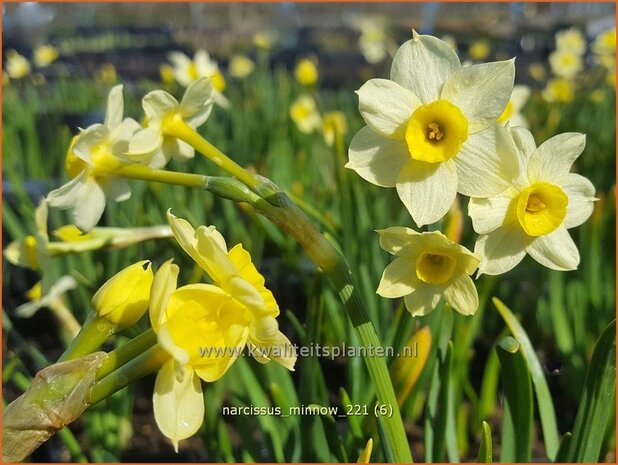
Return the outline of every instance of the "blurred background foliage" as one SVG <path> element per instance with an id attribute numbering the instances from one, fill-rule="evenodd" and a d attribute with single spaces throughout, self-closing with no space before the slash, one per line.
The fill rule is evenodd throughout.
<path id="1" fill-rule="evenodd" d="M 236 161 L 268 177 L 286 190 L 342 249 L 359 281 L 374 323 L 384 344 L 398 348 L 416 342 L 422 357 L 390 363 L 415 459 L 428 461 L 471 460 L 477 456 L 485 420 L 493 432 L 495 457 L 500 448 L 505 412 L 496 344 L 510 332 L 490 299 L 497 295 L 518 317 L 533 346 L 549 386 L 560 435 L 572 430 L 596 340 L 615 315 L 615 81 L 592 50 L 596 36 L 615 26 L 613 4 L 213 4 L 32 4 L 3 4 L 3 235 L 3 245 L 35 232 L 34 209 L 45 193 L 66 181 L 65 154 L 72 136 L 81 128 L 102 120 L 107 92 L 116 83 L 124 83 L 125 115 L 142 120 L 140 98 L 148 91 L 161 87 L 180 98 L 184 89 L 160 72 L 169 51 L 207 50 L 223 72 L 230 109 L 217 108 L 199 132 Z M 388 77 L 391 53 L 410 36 L 410 28 L 453 40 L 462 60 L 485 61 L 517 56 L 516 84 L 529 86 L 530 96 L 521 111 L 538 144 L 559 132 L 586 132 L 587 145 L 574 169 L 593 181 L 599 197 L 592 219 L 571 232 L 581 253 L 580 269 L 565 274 L 544 269 L 528 257 L 514 270 L 502 276 L 477 279 L 481 303 L 477 314 L 468 318 L 442 308 L 425 317 L 412 319 L 399 301 L 380 299 L 374 292 L 389 258 L 379 247 L 375 230 L 396 225 L 414 227 L 394 190 L 374 187 L 343 168 L 348 154 L 326 142 L 322 124 L 303 134 L 290 116 L 290 107 L 300 95 L 311 95 L 324 122 L 326 112 L 341 111 L 346 120 L 345 147 L 362 124 L 354 91 L 369 77 Z M 294 374 L 274 364 L 262 366 L 247 358 L 239 360 L 224 378 L 205 387 L 206 417 L 201 433 L 182 446 L 178 456 L 158 432 L 152 416 L 150 378 L 112 396 L 36 452 L 34 461 L 355 461 L 370 436 L 376 441 L 371 461 L 388 459 L 379 443 L 379 424 L 370 416 L 328 417 L 222 416 L 221 406 L 282 406 L 371 404 L 374 395 L 361 357 L 336 359 L 300 358 Z M 231 245 L 241 242 L 250 251 L 282 308 L 282 330 L 295 344 L 353 345 L 355 336 L 336 295 L 295 242 L 245 206 L 182 187 L 132 182 L 133 197 L 124 203 L 108 204 L 100 226 L 129 227 L 163 224 L 167 208 L 195 225 L 215 224 Z M 14 400 L 37 370 L 57 359 L 69 340 L 64 327 L 47 308 L 27 319 L 16 316 L 14 308 L 28 300 L 27 292 L 40 278 L 40 273 L 3 263 L 3 402 Z M 156 267 L 172 256 L 181 266 L 181 283 L 206 279 L 172 239 L 140 243 L 124 250 L 85 252 L 53 258 L 53 267 L 41 271 L 56 278 L 69 273 L 79 285 L 63 299 L 80 323 L 90 309 L 90 297 L 107 278 L 137 259 L 151 259 Z M 570 80 L 572 99 L 548 99 L 546 90 L 553 71 L 547 59 L 556 46 L 554 33 L 573 26 L 584 35 L 588 48 L 580 74 Z M 471 249 L 475 240 L 463 197 L 442 223 L 451 237 Z M 310 88 L 297 83 L 292 72 L 297 61 L 308 56 L 317 63 L 318 82 Z M 168 169 L 215 175 L 224 174 L 201 156 L 184 164 L 172 163 Z M 532 459 L 547 458 L 536 403 L 530 447 Z M 231 57 L 243 53 L 256 67 L 245 77 L 230 75 Z M 51 44 L 59 56 L 45 67 L 33 63 L 36 47 Z M 611 417 L 600 459 L 614 460 L 615 442 Z M 15 52 L 29 61 L 28 73 L 11 73 L 6 64 Z M 49 231 L 71 222 L 66 212 L 51 210 Z M 145 321 L 112 340 L 110 349 L 147 328 Z"/>

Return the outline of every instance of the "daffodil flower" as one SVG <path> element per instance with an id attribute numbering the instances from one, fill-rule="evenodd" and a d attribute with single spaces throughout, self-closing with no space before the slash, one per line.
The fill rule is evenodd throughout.
<path id="1" fill-rule="evenodd" d="M 30 64 L 26 58 L 15 50 L 8 50 L 6 56 L 6 70 L 7 74 L 10 79 L 21 79 L 25 77 L 30 74 L 31 68 Z"/>
<path id="2" fill-rule="evenodd" d="M 296 66 L 294 70 L 294 76 L 298 83 L 306 87 L 310 87 L 314 86 L 317 82 L 318 78 L 318 71 L 316 63 L 314 59 L 306 58 L 299 61 Z"/>
<path id="3" fill-rule="evenodd" d="M 74 224 L 84 232 L 90 231 L 101 218 L 107 199 L 119 202 L 130 198 L 131 193 L 127 180 L 113 176 L 115 169 L 128 161 L 124 155 L 128 148 L 129 141 L 139 128 L 139 124 L 131 118 L 123 119 L 123 109 L 122 84 L 113 88 L 109 94 L 108 103 L 104 124 L 95 124 L 82 131 L 74 142 L 71 151 L 76 157 L 70 173 L 75 178 L 65 185 L 49 193 L 47 200 L 50 206 L 63 209 L 73 209 Z"/>
<path id="4" fill-rule="evenodd" d="M 322 119 L 317 109 L 316 101 L 308 94 L 303 94 L 290 104 L 290 117 L 297 127 L 302 133 L 308 134 L 313 132 L 320 128 L 322 124 Z"/>
<path id="5" fill-rule="evenodd" d="M 484 257 L 479 267 L 479 273 L 495 275 L 507 272 L 518 264 L 527 253 L 542 265 L 555 270 L 572 270 L 577 268 L 580 259 L 578 250 L 566 229 L 581 225 L 592 214 L 595 190 L 593 185 L 583 176 L 570 172 L 571 165 L 585 148 L 585 135 L 577 133 L 567 133 L 556 135 L 537 147 L 531 133 L 523 127 L 504 128 L 505 136 L 501 140 L 512 157 L 518 161 L 519 166 L 506 181 L 510 182 L 510 187 L 497 195 L 486 198 L 471 198 L 468 209 L 475 231 L 480 235 L 475 244 L 475 252 Z"/>
<path id="6" fill-rule="evenodd" d="M 408 311 L 414 316 L 426 315 L 435 308 L 443 296 L 450 306 L 463 315 L 475 314 L 479 303 L 477 290 L 470 276 L 476 270 L 481 258 L 464 247 L 451 241 L 439 231 L 419 233 L 407 227 L 391 227 L 386 229 L 377 231 L 380 235 L 380 247 L 396 257 L 394 261 L 386 267 L 379 285 L 377 293 L 383 297 L 392 298 L 404 297 L 404 302 Z"/>
<path id="7" fill-rule="evenodd" d="M 586 50 L 586 39 L 582 32 L 575 28 L 572 28 L 564 30 L 558 31 L 555 36 L 556 44 L 556 49 L 570 52 L 581 56 L 585 54 Z"/>
<path id="8" fill-rule="evenodd" d="M 347 124 L 345 114 L 339 111 L 324 113 L 323 125 L 322 129 L 324 140 L 328 146 L 332 146 L 335 142 L 335 136 L 337 135 L 342 137 L 347 132 Z"/>
<path id="9" fill-rule="evenodd" d="M 258 361 L 265 363 L 273 359 L 292 371 L 296 357 L 289 341 L 278 329 L 276 318 L 278 308 L 272 296 L 263 285 L 263 279 L 252 264 L 248 253 L 238 246 L 228 253 L 223 239 L 214 228 L 201 227 L 196 231 L 185 221 L 168 213 L 172 227 L 180 244 L 213 278 L 218 285 L 194 284 L 177 288 L 178 267 L 168 260 L 156 274 L 150 304 L 150 318 L 160 346 L 172 356 L 158 372 L 153 397 L 155 418 L 161 432 L 171 439 L 177 451 L 179 441 L 196 433 L 202 423 L 204 414 L 201 380 L 212 382 L 221 378 L 240 355 L 247 344 L 254 348 L 253 355 Z M 225 288 L 217 286 L 225 283 Z"/>
<path id="10" fill-rule="evenodd" d="M 595 39 L 592 45 L 592 49 L 595 54 L 603 55 L 606 54 L 613 54 L 615 57 L 616 51 L 616 29 L 615 27 L 599 34 Z"/>
<path id="11" fill-rule="evenodd" d="M 225 79 L 219 69 L 217 62 L 211 58 L 207 51 L 203 50 L 197 50 L 194 55 L 193 59 L 181 52 L 171 52 L 168 57 L 173 67 L 173 74 L 175 78 L 183 87 L 187 87 L 197 80 L 204 77 L 210 79 L 213 85 L 213 98 L 215 103 L 224 108 L 228 108 L 230 104 L 228 100 L 224 97 L 222 93 L 225 89 L 226 85 Z"/>
<path id="12" fill-rule="evenodd" d="M 391 70 L 391 80 L 371 79 L 359 89 L 359 109 L 367 125 L 356 134 L 350 145 L 348 167 L 354 170 L 367 181 L 382 187 L 396 187 L 400 198 L 419 226 L 436 222 L 448 211 L 454 200 L 457 192 L 470 196 L 490 196 L 507 187 L 498 185 L 499 176 L 504 167 L 495 145 L 495 123 L 506 107 L 513 87 L 514 71 L 513 60 L 475 65 L 463 68 L 456 54 L 448 44 L 434 37 L 413 33 L 413 39 L 402 45 L 394 57 Z"/>
<path id="13" fill-rule="evenodd" d="M 176 217 L 168 210 L 168 220 L 175 238 L 181 246 L 212 279 L 216 285 L 247 307 L 254 316 L 249 333 L 249 345 L 255 358 L 264 363 L 271 359 L 292 370 L 296 359 L 289 341 L 278 329 L 276 318 L 279 314 L 279 308 L 271 291 L 265 287 L 265 281 L 252 262 L 250 254 L 243 248 L 242 244 L 238 244 L 228 251 L 224 238 L 214 227 L 199 226 L 196 231 L 186 220 Z M 261 349 L 273 345 L 286 349 L 270 353 Z"/>
<path id="14" fill-rule="evenodd" d="M 40 45 L 35 48 L 34 53 L 33 60 L 36 66 L 41 68 L 46 67 L 58 59 L 59 55 L 58 50 L 54 47 L 50 45 Z"/>
<path id="15" fill-rule="evenodd" d="M 243 79 L 250 75 L 254 71 L 255 67 L 255 63 L 248 57 L 244 55 L 237 55 L 239 54 L 231 56 L 229 64 L 229 72 L 232 77 L 239 79 Z"/>
<path id="16" fill-rule="evenodd" d="M 137 132 L 130 142 L 126 156 L 135 161 L 145 163 L 154 168 L 159 168 L 163 166 L 172 158 L 179 160 L 186 160 L 194 157 L 195 153 L 194 148 L 185 142 L 167 134 L 167 127 L 175 122 L 180 120 L 194 129 L 205 123 L 212 111 L 213 99 L 213 88 L 211 80 L 207 78 L 200 78 L 190 84 L 186 90 L 180 103 L 170 94 L 162 90 L 152 91 L 143 98 L 142 103 L 147 118 L 147 126 Z"/>
<path id="17" fill-rule="evenodd" d="M 530 95 L 530 87 L 523 85 L 514 85 L 511 97 L 505 109 L 502 114 L 498 119 L 499 124 L 509 122 L 510 126 L 520 126 L 527 127 L 528 125 L 526 120 L 521 111 L 525 105 Z"/>
<path id="18" fill-rule="evenodd" d="M 544 100 L 548 102 L 556 102 L 567 103 L 573 101 L 575 94 L 575 84 L 570 80 L 560 78 L 558 79 L 552 79 L 547 82 L 546 86 L 541 93 Z"/>
<path id="19" fill-rule="evenodd" d="M 573 79 L 583 68 L 583 62 L 581 56 L 569 50 L 556 50 L 549 55 L 549 61 L 552 71 L 556 76 L 567 79 Z"/>
<path id="20" fill-rule="evenodd" d="M 29 318 L 35 314 L 38 310 L 42 308 L 55 306 L 66 292 L 77 287 L 77 283 L 73 277 L 64 274 L 55 284 L 53 284 L 47 293 L 43 296 L 42 289 L 42 285 L 40 281 L 27 292 L 27 296 L 30 301 L 18 306 L 15 310 L 15 314 L 22 318 Z"/>

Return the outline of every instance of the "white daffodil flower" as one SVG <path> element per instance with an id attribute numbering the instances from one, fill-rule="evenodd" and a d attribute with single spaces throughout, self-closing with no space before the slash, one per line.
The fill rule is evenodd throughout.
<path id="1" fill-rule="evenodd" d="M 549 55 L 549 61 L 552 71 L 556 76 L 567 79 L 573 79 L 583 68 L 583 61 L 581 55 L 580 55 L 569 50 L 556 50 Z"/>
<path id="2" fill-rule="evenodd" d="M 315 100 L 309 94 L 303 94 L 291 103 L 289 111 L 290 117 L 296 125 L 299 131 L 306 134 L 309 134 L 319 129 L 322 125 L 322 118 L 317 108 Z"/>
<path id="3" fill-rule="evenodd" d="M 39 309 L 47 307 L 54 307 L 62 298 L 63 294 L 77 287 L 77 283 L 73 277 L 64 274 L 56 283 L 52 285 L 47 294 L 43 296 L 41 282 L 38 282 L 28 293 L 29 302 L 22 304 L 15 309 L 15 314 L 22 318 L 29 318 L 35 314 Z"/>
<path id="4" fill-rule="evenodd" d="M 71 149 L 73 154 L 79 159 L 80 172 L 72 181 L 48 194 L 47 199 L 50 206 L 62 209 L 73 209 L 74 224 L 84 232 L 90 231 L 97 223 L 101 217 L 108 199 L 118 202 L 126 200 L 132 195 L 127 181 L 113 176 L 114 170 L 127 161 L 124 155 L 128 148 L 130 139 L 140 127 L 136 121 L 130 118 L 123 119 L 123 107 L 122 84 L 113 88 L 109 94 L 107 110 L 104 123 L 92 125 L 80 133 Z"/>
<path id="5" fill-rule="evenodd" d="M 208 78 L 212 81 L 213 87 L 213 97 L 216 104 L 224 108 L 229 108 L 230 104 L 229 100 L 222 94 L 226 87 L 226 82 L 220 70 L 216 61 L 211 58 L 207 51 L 202 49 L 195 52 L 193 59 L 181 52 L 171 52 L 168 57 L 173 67 L 173 74 L 178 83 L 187 88 L 192 82 L 204 77 Z"/>
<path id="6" fill-rule="evenodd" d="M 578 250 L 567 230 L 581 224 L 589 218 L 593 211 L 595 189 L 589 180 L 578 174 L 570 173 L 571 165 L 585 148 L 585 135 L 577 133 L 567 133 L 556 135 L 537 147 L 532 135 L 527 129 L 519 127 L 502 129 L 504 136 L 499 141 L 518 163 L 520 167 L 504 180 L 509 182 L 510 186 L 497 195 L 486 198 L 471 198 L 468 210 L 475 231 L 480 235 L 476 242 L 474 251 L 483 257 L 478 274 L 496 275 L 507 272 L 518 264 L 527 253 L 542 265 L 555 270 L 572 270 L 577 268 L 580 259 Z"/>
<path id="7" fill-rule="evenodd" d="M 391 79 L 371 79 L 359 89 L 359 110 L 367 125 L 356 134 L 350 145 L 347 167 L 354 170 L 367 181 L 382 187 L 396 187 L 400 198 L 418 226 L 436 222 L 446 214 L 453 202 L 457 192 L 470 196 L 490 196 L 508 187 L 501 183 L 501 171 L 506 169 L 496 149 L 495 123 L 505 109 L 513 88 L 514 72 L 514 60 L 474 65 L 463 68 L 454 50 L 446 43 L 434 37 L 413 32 L 413 39 L 402 45 L 394 57 L 391 69 Z"/>
<path id="8" fill-rule="evenodd" d="M 562 50 L 577 54 L 578 55 L 584 55 L 586 51 L 586 39 L 583 33 L 579 29 L 574 28 L 562 30 L 557 32 L 555 36 L 557 50 Z"/>
<path id="9" fill-rule="evenodd" d="M 509 122 L 510 126 L 519 126 L 528 127 L 527 122 L 521 111 L 527 102 L 530 95 L 530 87 L 523 85 L 514 85 L 511 97 L 503 113 L 498 119 L 499 124 Z"/>
<path id="10" fill-rule="evenodd" d="M 404 297 L 404 302 L 408 311 L 414 316 L 426 315 L 438 305 L 442 296 L 453 309 L 464 315 L 470 315 L 476 312 L 479 302 L 477 290 L 470 276 L 477 268 L 481 257 L 474 254 L 464 247 L 451 241 L 439 231 L 419 233 L 407 227 L 393 227 L 377 231 L 380 235 L 380 247 L 396 257 L 386 268 L 376 292 L 383 297 L 390 298 Z"/>
<path id="11" fill-rule="evenodd" d="M 180 103 L 170 94 L 162 90 L 152 91 L 143 98 L 142 104 L 147 120 L 147 126 L 137 132 L 130 142 L 126 156 L 132 160 L 145 163 L 154 168 L 161 168 L 172 158 L 179 160 L 186 160 L 194 157 L 195 153 L 194 148 L 185 142 L 166 134 L 166 126 L 179 119 L 194 129 L 204 124 L 210 115 L 213 104 L 213 86 L 211 80 L 207 78 L 200 78 L 190 84 L 186 90 Z"/>

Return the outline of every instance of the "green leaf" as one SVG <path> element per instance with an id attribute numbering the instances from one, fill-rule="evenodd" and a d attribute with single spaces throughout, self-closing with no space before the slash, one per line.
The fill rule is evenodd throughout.
<path id="1" fill-rule="evenodd" d="M 561 463 L 568 462 L 568 449 L 573 435 L 569 432 L 567 432 L 560 443 L 560 445 L 555 458 L 555 463 Z"/>
<path id="2" fill-rule="evenodd" d="M 487 422 L 483 421 L 482 424 L 482 428 L 481 441 L 477 458 L 477 463 L 491 463 L 493 459 L 491 428 Z"/>
<path id="3" fill-rule="evenodd" d="M 612 413 L 609 407 L 615 403 L 616 373 L 616 342 L 615 338 L 616 324 L 615 319 L 603 332 L 596 345 L 585 380 L 583 393 L 581 397 L 573 431 L 573 436 L 568 447 L 568 460 L 574 462 L 595 462 L 602 461 L 601 452 L 609 417 Z"/>
<path id="4" fill-rule="evenodd" d="M 524 329 L 514 315 L 506 305 L 496 297 L 491 299 L 520 346 L 527 363 L 529 372 L 535 390 L 541 422 L 546 453 L 550 461 L 554 458 L 558 447 L 559 439 L 554 408 L 553 403 L 543 370 L 532 345 Z"/>
<path id="5" fill-rule="evenodd" d="M 531 437 L 533 418 L 533 409 L 532 390 L 528 368 L 520 345 L 514 338 L 507 336 L 499 342 L 496 348 L 501 368 L 502 380 L 502 386 L 505 396 L 502 438 L 500 457 L 500 462 L 531 462 Z"/>

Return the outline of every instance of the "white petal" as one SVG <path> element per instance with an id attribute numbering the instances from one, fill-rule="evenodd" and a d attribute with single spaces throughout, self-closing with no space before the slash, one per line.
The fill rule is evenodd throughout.
<path id="1" fill-rule="evenodd" d="M 140 130 L 130 139 L 128 151 L 125 155 L 132 160 L 137 162 L 149 159 L 157 149 L 159 149 L 163 141 L 163 137 L 158 126 L 152 126 Z"/>
<path id="2" fill-rule="evenodd" d="M 394 255 L 401 256 L 416 256 L 420 250 L 421 244 L 419 238 L 421 234 L 407 227 L 390 227 L 385 229 L 375 231 L 379 233 L 379 243 L 381 248 Z"/>
<path id="3" fill-rule="evenodd" d="M 171 295 L 176 288 L 179 271 L 179 267 L 173 263 L 171 258 L 161 266 L 155 275 L 151 290 L 149 310 L 149 314 L 151 325 L 154 331 L 158 333 L 161 324 L 165 322 L 166 318 L 166 312 L 167 304 Z"/>
<path id="4" fill-rule="evenodd" d="M 511 96 L 511 100 L 513 103 L 514 110 L 517 114 L 524 107 L 529 97 L 531 92 L 529 87 L 524 85 L 515 85 L 512 92 Z"/>
<path id="5" fill-rule="evenodd" d="M 565 218 L 563 224 L 567 229 L 578 226 L 585 222 L 591 215 L 594 209 L 595 193 L 595 189 L 592 183 L 586 178 L 578 174 L 572 173 L 568 175 L 567 182 L 560 187 L 568 197 L 568 204 L 567 213 Z"/>
<path id="6" fill-rule="evenodd" d="M 497 229 L 488 234 L 479 236 L 475 244 L 474 253 L 483 257 L 478 269 L 478 277 L 482 274 L 497 275 L 507 272 L 516 266 L 524 257 L 526 253 L 524 246 L 524 234 L 521 228 L 518 224 L 508 224 Z"/>
<path id="7" fill-rule="evenodd" d="M 219 92 L 214 92 L 213 97 L 214 103 L 220 107 L 220 108 L 227 109 L 231 108 L 231 102 L 224 95 Z"/>
<path id="8" fill-rule="evenodd" d="M 130 186 L 127 179 L 114 177 L 109 177 L 102 180 L 105 182 L 101 182 L 101 186 L 105 194 L 106 199 L 115 201 L 116 202 L 121 202 L 126 200 L 130 198 L 131 194 Z"/>
<path id="9" fill-rule="evenodd" d="M 185 67 L 190 65 L 191 64 L 191 60 L 188 56 L 181 52 L 170 52 L 168 55 L 168 59 L 171 61 L 174 66 L 179 67 Z"/>
<path id="10" fill-rule="evenodd" d="M 398 257 L 386 267 L 384 271 L 376 293 L 383 297 L 390 298 L 396 298 L 404 296 L 411 293 L 418 287 L 420 282 L 416 275 L 416 267 L 415 260 L 405 257 Z"/>
<path id="11" fill-rule="evenodd" d="M 120 125 L 123 119 L 124 104 L 123 99 L 123 85 L 117 85 L 111 89 L 108 97 L 106 114 L 105 115 L 104 125 L 111 130 Z"/>
<path id="12" fill-rule="evenodd" d="M 410 213 L 418 227 L 438 221 L 446 214 L 451 207 L 456 197 L 458 180 L 455 164 L 450 160 L 446 162 L 433 164 L 417 161 L 412 161 L 404 166 L 397 180 L 396 186 L 399 197 Z"/>
<path id="13" fill-rule="evenodd" d="M 530 157 L 528 168 L 528 175 L 531 182 L 542 181 L 546 181 L 556 185 L 566 182 L 571 167 L 576 158 L 581 154 L 585 147 L 585 135 L 580 133 L 563 133 L 555 136 L 549 139 L 539 146 L 535 152 Z"/>
<path id="14" fill-rule="evenodd" d="M 470 276 L 465 274 L 461 274 L 449 283 L 444 292 L 446 302 L 454 309 L 462 315 L 471 315 L 475 313 L 478 308 L 479 300 L 477 290 Z"/>
<path id="15" fill-rule="evenodd" d="M 441 98 L 449 101 L 457 106 L 468 119 L 468 130 L 470 134 L 478 132 L 492 125 L 502 113 L 510 98 L 513 87 L 515 69 L 513 60 L 479 64 L 459 69 L 449 76 L 442 89 Z"/>
<path id="16" fill-rule="evenodd" d="M 50 206 L 57 208 L 64 209 L 72 208 L 81 201 L 83 194 L 82 194 L 88 175 L 87 171 L 85 169 L 71 181 L 57 189 L 56 189 L 49 193 L 46 199 Z"/>
<path id="17" fill-rule="evenodd" d="M 438 99 L 442 85 L 453 71 L 461 67 L 458 56 L 448 44 L 432 36 L 426 35 L 419 35 L 413 30 L 413 39 L 404 43 L 398 50 L 393 59 L 390 76 L 392 80 L 413 92 L 425 104 L 430 103 Z"/>
<path id="18" fill-rule="evenodd" d="M 178 161 L 182 162 L 192 158 L 195 156 L 195 149 L 191 145 L 181 140 L 177 139 L 174 141 L 176 144 L 173 153 L 173 158 Z M 168 143 L 173 142 L 168 137 L 164 142 L 164 146 Z M 168 149 L 165 146 L 164 149 Z"/>
<path id="19" fill-rule="evenodd" d="M 173 96 L 166 92 L 161 90 L 157 90 L 149 93 L 142 99 L 142 105 L 147 118 L 151 121 L 161 120 L 168 112 L 178 109 L 178 101 Z"/>
<path id="20" fill-rule="evenodd" d="M 200 380 L 195 374 L 192 368 L 188 367 L 184 368 L 181 381 L 177 378 L 173 360 L 168 360 L 159 371 L 156 378 L 153 396 L 153 409 L 156 422 L 162 433 L 172 440 L 175 450 L 178 451 L 178 442 L 195 434 L 203 423 L 204 413 L 204 402 Z"/>
<path id="21" fill-rule="evenodd" d="M 37 236 L 41 238 L 47 242 L 48 240 L 47 223 L 48 225 L 48 207 L 47 203 L 45 199 L 41 199 L 40 203 L 35 210 L 35 223 L 37 230 Z"/>
<path id="22" fill-rule="evenodd" d="M 203 119 L 199 124 L 195 124 L 194 128 L 204 123 L 211 110 L 213 103 L 213 88 L 211 80 L 208 78 L 200 78 L 189 85 L 184 94 L 180 106 L 180 111 L 185 121 L 189 122 L 188 120 L 198 114 L 200 114 Z M 206 113 L 206 118 L 202 117 Z"/>
<path id="23" fill-rule="evenodd" d="M 508 188 L 503 192 L 495 196 L 484 198 L 470 198 L 468 209 L 468 213 L 472 220 L 474 231 L 479 234 L 486 234 L 496 229 L 504 224 L 507 217 L 507 213 L 512 202 L 519 192 L 513 188 Z"/>
<path id="24" fill-rule="evenodd" d="M 114 155 L 124 155 L 127 149 L 129 141 L 138 131 L 142 129 L 141 125 L 138 122 L 131 118 L 126 118 L 110 132 L 108 139 L 110 143 L 114 145 L 113 149 Z"/>
<path id="25" fill-rule="evenodd" d="M 439 303 L 441 296 L 438 286 L 426 285 L 421 285 L 414 292 L 404 297 L 405 306 L 412 316 L 421 316 L 426 315 L 432 311 Z"/>
<path id="26" fill-rule="evenodd" d="M 94 180 L 88 180 L 85 184 L 82 193 L 82 198 L 75 206 L 73 211 L 74 223 L 82 232 L 87 233 L 97 224 L 101 217 L 105 208 L 106 200 L 104 192 L 100 185 Z"/>
<path id="27" fill-rule="evenodd" d="M 406 143 L 398 140 L 389 139 L 380 135 L 367 126 L 358 131 L 350 143 L 349 154 L 349 161 L 345 166 L 355 171 L 364 179 L 373 184 L 383 187 L 395 187 L 398 175 L 405 164 L 409 162 L 410 158 Z"/>
<path id="28" fill-rule="evenodd" d="M 102 142 L 109 136 L 110 132 L 108 128 L 101 124 L 94 124 L 81 132 L 73 146 L 73 152 L 81 159 L 92 165 L 91 158 L 90 160 L 92 148 L 98 145 Z"/>
<path id="29" fill-rule="evenodd" d="M 376 132 L 384 136 L 404 140 L 407 123 L 414 111 L 421 103 L 416 95 L 393 81 L 382 79 L 369 79 L 357 92 L 359 99 L 359 111 L 368 126 Z"/>
<path id="30" fill-rule="evenodd" d="M 511 124 L 511 128 L 508 128 L 512 136 L 516 146 L 520 152 L 522 152 L 526 160 L 533 154 L 537 147 L 534 138 L 532 134 L 527 128 L 521 127 Z"/>
<path id="31" fill-rule="evenodd" d="M 502 192 L 508 188 L 511 182 L 519 174 L 519 167 L 518 154 L 512 141 L 508 142 L 510 136 L 502 126 L 495 124 L 494 125 L 476 134 L 470 135 L 454 159 L 457 166 L 458 180 L 458 193 L 472 197 L 488 197 Z"/>
<path id="32" fill-rule="evenodd" d="M 565 227 L 563 225 L 548 235 L 536 237 L 525 249 L 538 263 L 551 269 L 560 271 L 573 270 L 577 269 L 580 259 L 579 253 L 577 248 L 571 237 Z"/>

